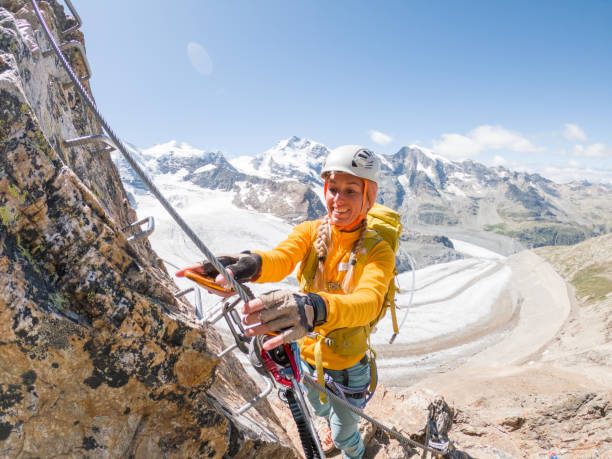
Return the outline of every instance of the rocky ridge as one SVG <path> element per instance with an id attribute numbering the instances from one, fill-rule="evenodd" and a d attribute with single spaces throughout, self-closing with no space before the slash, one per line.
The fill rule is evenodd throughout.
<path id="1" fill-rule="evenodd" d="M 512 171 L 502 167 L 488 167 L 473 161 L 450 161 L 418 147 L 403 147 L 393 155 L 382 155 L 382 174 L 378 201 L 400 211 L 405 228 L 418 227 L 436 234 L 444 234 L 446 229 L 459 228 L 476 232 L 487 231 L 510 237 L 527 247 L 574 244 L 589 237 L 609 232 L 612 227 L 610 200 L 612 186 L 583 183 L 557 184 L 539 175 Z M 211 153 L 187 147 L 200 158 L 191 160 L 191 166 L 172 160 L 176 152 L 176 143 L 161 145 L 140 152 L 147 158 L 149 151 L 155 149 L 159 168 L 176 173 L 185 166 L 188 172 L 183 178 L 206 188 L 217 189 L 221 188 L 235 193 L 235 204 L 263 212 L 269 212 L 293 223 L 315 216 L 323 210 L 320 204 L 322 179 L 318 176 L 329 148 L 316 142 L 294 136 L 280 142 L 271 149 L 259 155 L 235 158 L 227 162 L 220 151 L 215 153 L 216 163 L 209 158 Z M 300 189 L 300 199 L 313 202 L 288 215 L 282 203 L 276 206 L 264 200 L 254 200 L 247 197 L 256 194 L 265 196 L 279 191 L 275 186 L 292 182 L 308 186 Z M 207 165 L 206 174 L 201 177 L 194 173 L 195 168 Z M 174 164 L 174 168 L 168 169 L 168 163 Z M 310 188 L 314 193 L 307 193 L 305 188 Z"/>
<path id="2" fill-rule="evenodd" d="M 67 79 L 54 57 L 43 57 L 41 50 L 49 48 L 37 30 L 39 26 L 28 2 L 1 0 L 0 7 L 0 243 L 0 397 L 0 454 L 4 457 L 58 456 L 69 457 L 212 457 L 254 455 L 261 457 L 294 457 L 281 426 L 265 400 L 249 413 L 250 419 L 228 413 L 227 404 L 238 406 L 257 389 L 240 365 L 230 360 L 219 361 L 215 354 L 224 346 L 214 329 L 197 325 L 190 306 L 175 298 L 176 288 L 146 239 L 129 243 L 130 230 L 124 229 L 136 219 L 111 158 L 96 145 L 66 148 L 64 140 L 97 133 L 101 130 L 72 87 L 63 86 Z M 84 40 L 78 29 L 63 37 L 61 32 L 74 24 L 56 1 L 40 2 L 40 7 L 57 40 Z M 68 56 L 79 73 L 84 66 L 77 52 Z"/>
<path id="3" fill-rule="evenodd" d="M 452 248 L 442 242 L 445 238 L 455 235 L 508 255 L 526 247 L 575 244 L 587 238 L 606 233 L 612 228 L 611 186 L 585 183 L 557 184 L 538 175 L 511 171 L 502 167 L 490 168 L 473 161 L 450 161 L 418 147 L 404 147 L 393 155 L 381 155 L 382 167 L 379 201 L 399 211 L 405 230 L 401 245 L 406 253 L 412 251 L 419 267 L 460 257 Z M 308 219 L 319 218 L 324 212 L 321 198 L 322 182 L 319 173 L 329 149 L 320 143 L 294 136 L 280 142 L 264 153 L 227 160 L 222 152 L 207 152 L 174 141 L 137 152 L 152 174 L 173 174 L 185 182 L 204 188 L 223 190 L 233 195 L 233 203 L 239 207 L 274 215 L 292 224 Z M 122 158 L 116 158 L 125 182 L 138 185 L 138 181 L 122 164 Z M 407 266 L 407 258 L 400 255 L 400 265 Z"/>

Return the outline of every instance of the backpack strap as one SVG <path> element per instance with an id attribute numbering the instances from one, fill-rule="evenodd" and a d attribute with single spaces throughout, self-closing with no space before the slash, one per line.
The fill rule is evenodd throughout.
<path id="1" fill-rule="evenodd" d="M 315 357 L 315 364 L 317 376 L 317 381 L 324 389 L 325 385 L 324 370 L 322 362 L 322 355 L 321 344 L 324 337 L 320 335 L 317 335 L 317 341 L 315 345 L 314 353 Z M 321 404 L 327 403 L 327 399 L 326 394 L 322 391 L 319 392 L 319 397 Z"/>
<path id="2" fill-rule="evenodd" d="M 300 264 L 297 274 L 300 290 L 303 292 L 307 292 L 311 289 L 315 276 L 318 265 L 318 256 L 314 246 L 318 229 L 322 221 L 319 221 L 319 225 L 312 241 L 311 240 L 310 248 L 306 257 Z"/>
<path id="3" fill-rule="evenodd" d="M 386 302 L 388 302 L 388 307 L 391 311 L 391 315 L 394 334 L 396 336 L 399 332 L 396 309 L 395 300 L 395 293 L 400 290 L 397 288 L 395 280 L 397 275 L 397 271 L 398 270 L 394 269 L 394 273 L 389 285 L 387 293 L 384 300 Z"/>

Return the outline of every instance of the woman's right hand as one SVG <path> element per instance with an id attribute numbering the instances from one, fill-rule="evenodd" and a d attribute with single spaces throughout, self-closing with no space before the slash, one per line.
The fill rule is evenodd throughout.
<path id="1" fill-rule="evenodd" d="M 233 290 L 225 288 L 229 283 L 225 276 L 217 270 L 211 262 L 207 261 L 200 264 L 183 269 L 174 274 L 178 277 L 188 277 L 196 282 L 211 293 L 224 297 L 228 297 L 236 294 Z M 220 264 L 224 266 L 229 275 L 236 279 L 239 283 L 256 280 L 259 276 L 261 272 L 261 257 L 248 251 L 237 254 L 220 254 L 217 258 Z M 217 285 L 221 287 L 217 289 Z"/>

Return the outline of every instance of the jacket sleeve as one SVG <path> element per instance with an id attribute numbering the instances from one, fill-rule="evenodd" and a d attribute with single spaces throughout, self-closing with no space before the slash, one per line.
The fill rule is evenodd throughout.
<path id="1" fill-rule="evenodd" d="M 270 282 L 279 282 L 292 273 L 296 265 L 305 258 L 313 242 L 314 235 L 318 227 L 318 221 L 308 221 L 297 225 L 286 239 L 278 244 L 276 248 L 268 251 L 252 251 L 262 257 L 262 269 L 260 277 L 256 281 L 257 283 Z"/>
<path id="2" fill-rule="evenodd" d="M 382 303 L 393 275 L 395 264 L 395 255 L 387 242 L 381 241 L 372 249 L 362 273 L 353 292 L 349 294 L 320 292 L 316 292 L 325 298 L 328 305 L 328 321 L 321 327 L 327 332 L 338 328 L 359 326 L 367 324 L 377 316 L 381 309 Z"/>

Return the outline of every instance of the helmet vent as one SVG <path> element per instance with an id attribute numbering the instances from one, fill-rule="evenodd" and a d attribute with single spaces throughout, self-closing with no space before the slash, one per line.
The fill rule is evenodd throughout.
<path id="1" fill-rule="evenodd" d="M 360 149 L 362 150 L 357 151 L 353 157 L 352 162 L 352 167 L 359 167 L 367 169 L 373 169 L 375 162 L 374 154 L 370 150 L 364 149 Z"/>

